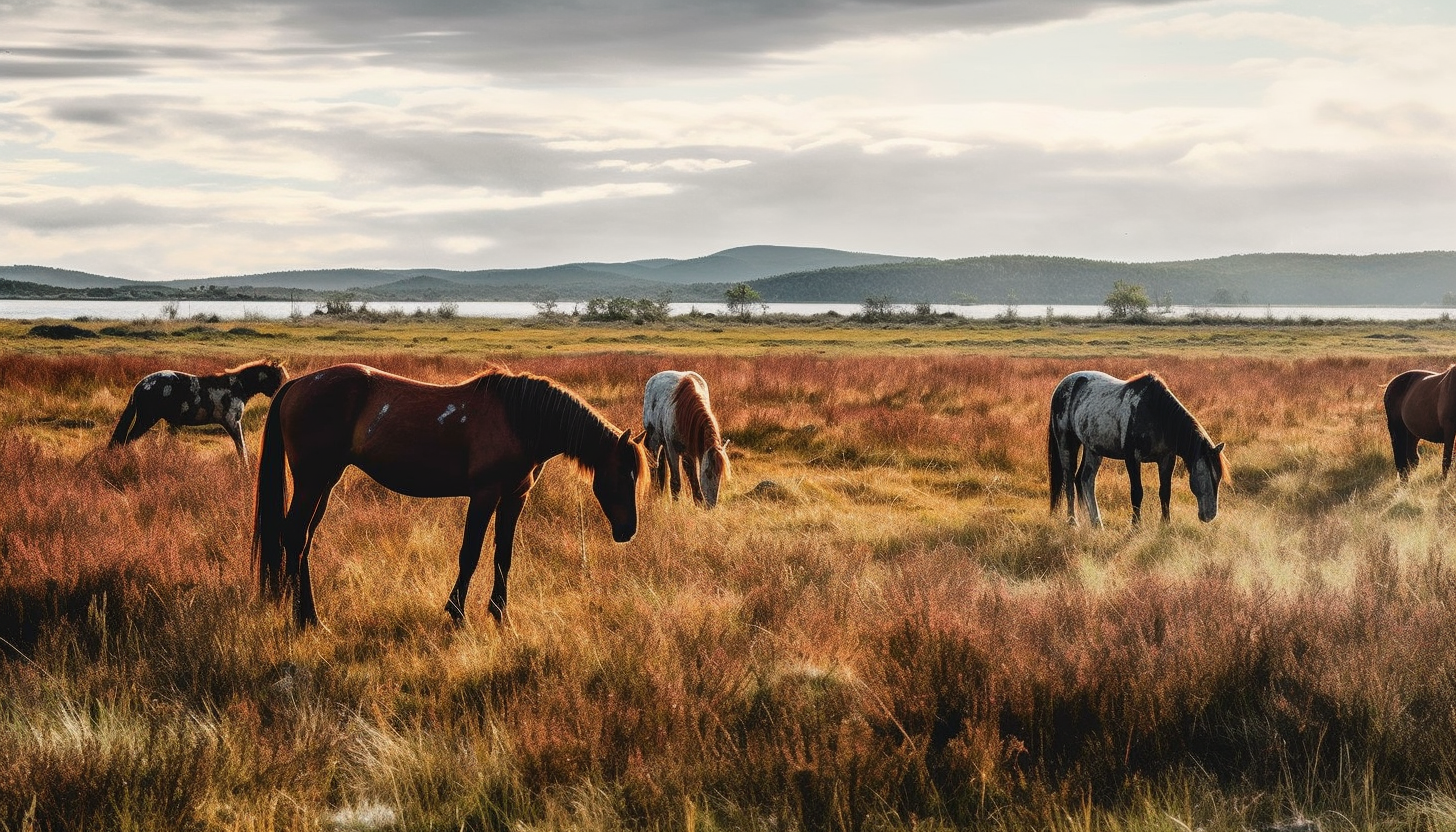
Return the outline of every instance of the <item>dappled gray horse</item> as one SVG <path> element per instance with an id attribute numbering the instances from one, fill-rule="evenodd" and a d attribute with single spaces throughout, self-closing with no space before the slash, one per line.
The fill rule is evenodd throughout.
<path id="1" fill-rule="evenodd" d="M 1145 372 L 1125 382 L 1102 372 L 1082 371 L 1065 376 L 1053 391 L 1047 437 L 1051 511 L 1065 498 L 1069 523 L 1075 523 L 1075 501 L 1081 501 L 1093 526 L 1102 525 L 1094 491 L 1097 472 L 1103 457 L 1124 460 L 1130 479 L 1134 524 L 1139 522 L 1143 494 L 1140 465 L 1151 461 L 1159 465 L 1159 492 L 1163 520 L 1168 521 L 1173 468 L 1177 458 L 1182 458 L 1188 471 L 1191 490 L 1197 498 L 1199 519 L 1207 523 L 1217 515 L 1219 485 L 1230 476 L 1222 443 L 1214 444 L 1200 425 L 1155 373 Z"/>

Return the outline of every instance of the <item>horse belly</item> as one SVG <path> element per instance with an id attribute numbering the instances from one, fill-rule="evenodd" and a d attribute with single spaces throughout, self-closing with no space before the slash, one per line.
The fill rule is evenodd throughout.
<path id="1" fill-rule="evenodd" d="M 355 465 L 382 486 L 398 493 L 414 497 L 436 497 L 465 496 L 468 492 L 464 477 L 457 475 L 455 471 L 441 470 L 434 466 L 416 464 L 412 465 L 391 465 L 373 461 L 355 461 Z"/>
<path id="2" fill-rule="evenodd" d="M 1442 428 L 1440 419 L 1435 412 L 1435 408 L 1427 407 L 1414 407 L 1409 406 L 1402 407 L 1401 418 L 1407 429 L 1421 439 L 1436 443 L 1443 443 L 1445 439 L 1445 433 Z"/>

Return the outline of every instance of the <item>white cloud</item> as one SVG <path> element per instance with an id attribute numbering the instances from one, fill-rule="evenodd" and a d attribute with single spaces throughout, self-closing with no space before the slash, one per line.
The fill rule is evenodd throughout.
<path id="1" fill-rule="evenodd" d="M 383 2 L 265 2 L 242 7 L 65 1 L 7 11 L 6 54 L 0 57 L 0 236 L 10 258 L 138 277 L 349 265 L 538 266 L 549 260 L 690 256 L 727 246 L 770 241 L 943 256 L 1012 251 L 1145 258 L 1291 247 L 1456 248 L 1456 194 L 1442 195 L 1456 168 L 1456 26 L 1363 21 L 1346 7 L 1337 21 L 1295 1 L 1101 4 L 1080 1 L 814 4 L 643 3 L 569 19 L 525 0 L 477 7 Z M 442 263 L 419 262 L 431 247 Z"/>

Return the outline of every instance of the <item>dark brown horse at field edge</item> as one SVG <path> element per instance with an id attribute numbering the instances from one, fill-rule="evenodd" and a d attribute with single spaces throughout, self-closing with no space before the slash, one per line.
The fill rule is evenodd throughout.
<path id="1" fill-rule="evenodd" d="M 469 497 L 457 579 L 445 605 L 453 619 L 463 619 L 468 586 L 479 559 L 487 526 L 495 516 L 494 583 L 488 607 L 498 622 L 505 613 L 514 531 L 525 500 L 547 460 L 563 453 L 591 475 L 593 491 L 618 543 L 630 541 L 636 530 L 638 485 L 647 470 L 641 442 L 613 426 L 574 393 L 547 378 L 492 370 L 450 387 L 417 381 L 353 363 L 327 368 L 290 381 L 273 398 L 264 429 L 256 495 L 254 542 L 262 593 L 273 598 L 292 592 L 295 622 L 301 627 L 317 622 L 309 578 L 308 553 L 331 492 L 346 467 L 353 464 L 386 488 L 413 497 Z M 293 496 L 285 513 L 285 467 L 292 472 Z"/>
<path id="2" fill-rule="evenodd" d="M 1415 370 L 1404 372 L 1389 381 L 1385 387 L 1384 401 L 1396 468 L 1402 481 L 1406 479 L 1419 460 L 1418 444 L 1421 439 L 1443 445 L 1442 478 L 1446 477 L 1452 461 L 1453 443 L 1456 439 L 1456 380 L 1453 376 L 1456 364 L 1441 372 Z"/>

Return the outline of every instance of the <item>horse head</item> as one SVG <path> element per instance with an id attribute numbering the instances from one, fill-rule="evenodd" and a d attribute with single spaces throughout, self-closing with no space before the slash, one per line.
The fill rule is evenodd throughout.
<path id="1" fill-rule="evenodd" d="M 1212 521 L 1216 517 L 1218 510 L 1218 492 L 1220 484 L 1228 479 L 1228 468 L 1223 454 L 1224 442 L 1213 445 L 1205 444 L 1188 462 L 1190 488 L 1197 498 L 1198 514 L 1200 520 L 1204 522 Z"/>
<path id="2" fill-rule="evenodd" d="M 260 378 L 259 392 L 270 397 L 276 394 L 283 383 L 287 381 L 288 375 L 286 370 L 282 363 L 271 360 L 260 366 L 264 373 Z"/>
<path id="3" fill-rule="evenodd" d="M 235 391 L 247 398 L 260 393 L 269 397 L 274 396 L 288 378 L 287 372 L 282 363 L 273 359 L 264 359 L 224 371 L 233 377 L 231 383 Z"/>
<path id="4" fill-rule="evenodd" d="M 635 534 L 637 523 L 637 496 L 640 483 L 644 482 L 647 465 L 645 452 L 640 441 L 632 436 L 630 430 L 623 430 L 613 445 L 611 451 L 598 461 L 593 471 L 592 486 L 595 495 L 612 528 L 613 539 L 620 544 L 630 541 Z"/>
<path id="5" fill-rule="evenodd" d="M 709 509 L 714 508 L 717 502 L 721 483 L 731 475 L 731 465 L 726 451 L 730 440 L 724 440 L 723 442 L 707 449 L 699 461 L 699 477 L 705 505 Z"/>

